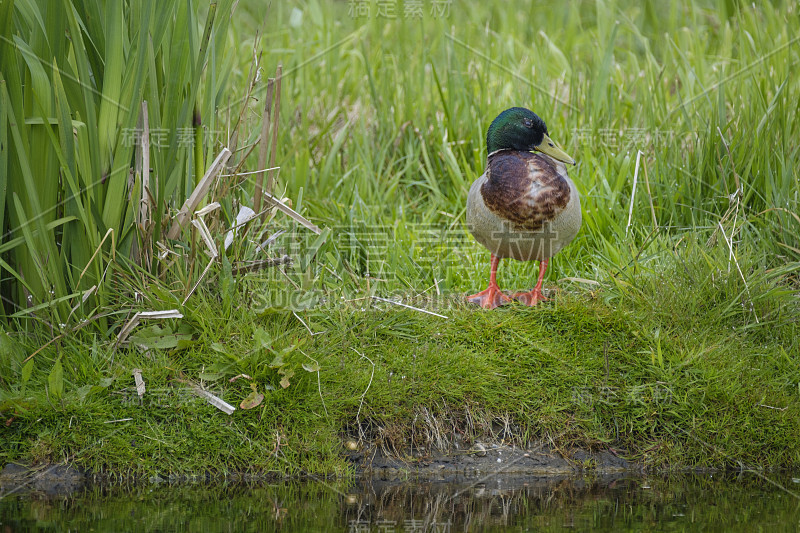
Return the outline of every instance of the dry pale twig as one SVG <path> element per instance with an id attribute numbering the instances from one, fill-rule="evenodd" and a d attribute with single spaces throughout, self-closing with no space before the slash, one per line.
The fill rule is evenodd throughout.
<path id="1" fill-rule="evenodd" d="M 170 239 L 176 239 L 180 233 L 181 229 L 186 225 L 190 213 L 194 212 L 202 200 L 208 192 L 214 180 L 218 175 L 231 155 L 231 151 L 226 147 L 224 147 L 200 181 L 190 196 L 185 202 L 176 216 L 172 226 L 167 236 Z"/>
<path id="2" fill-rule="evenodd" d="M 236 408 L 203 388 L 199 385 L 187 379 L 176 378 L 177 381 L 186 385 L 198 396 L 205 399 L 208 403 L 229 415 L 231 415 L 236 409 Z"/>
<path id="3" fill-rule="evenodd" d="M 657 230 L 658 228 L 657 219 L 654 207 L 653 199 L 650 187 L 647 169 L 647 160 L 645 160 L 643 166 L 645 180 L 648 196 L 651 213 L 654 229 Z"/>
<path id="4" fill-rule="evenodd" d="M 304 217 L 270 194 L 265 191 L 263 194 L 271 203 L 281 211 L 289 216 L 302 225 L 319 235 L 323 232 L 319 227 L 312 223 Z"/>
<path id="5" fill-rule="evenodd" d="M 267 85 L 267 93 L 264 108 L 262 114 L 262 126 L 259 144 L 259 151 L 258 164 L 259 168 L 264 168 L 266 164 L 269 142 L 270 114 L 274 91 L 274 80 L 270 78 Z M 258 213 L 261 209 L 261 200 L 264 171 L 258 171 L 255 182 L 254 203 L 254 210 Z"/>
<path id="6" fill-rule="evenodd" d="M 141 113 L 142 127 L 142 134 L 140 139 L 141 161 L 141 184 L 142 188 L 141 193 L 139 217 L 139 226 L 145 234 L 149 233 L 150 211 L 149 199 L 150 183 L 150 137 L 148 107 L 147 101 L 143 101 Z"/>
<path id="7" fill-rule="evenodd" d="M 146 391 L 145 387 L 145 383 L 142 377 L 142 369 L 136 368 L 132 371 L 135 382 L 137 394 L 141 399 Z"/>
<path id="8" fill-rule="evenodd" d="M 371 296 L 371 298 L 384 302 L 403 307 L 417 311 L 435 316 L 446 319 L 449 319 L 449 317 L 423 309 L 415 307 L 409 305 L 375 296 Z"/>
<path id="9" fill-rule="evenodd" d="M 215 201 L 207 205 L 200 209 L 195 212 L 195 216 L 202 217 L 216 210 L 221 208 L 220 203 Z"/>
<path id="10" fill-rule="evenodd" d="M 194 393 L 203 398 L 210 404 L 230 416 L 236 409 L 235 407 L 229 404 L 220 398 L 194 384 L 190 384 Z"/>
<path id="11" fill-rule="evenodd" d="M 178 310 L 174 309 L 172 310 L 137 312 L 126 324 L 120 331 L 115 346 L 115 348 L 125 341 L 130 334 L 142 319 L 162 319 L 181 318 L 184 316 Z"/>
<path id="12" fill-rule="evenodd" d="M 357 425 L 359 429 L 359 437 L 360 441 L 366 440 L 366 436 L 365 436 L 361 427 L 360 420 L 360 414 L 364 401 L 366 395 L 370 387 L 373 380 L 375 368 L 375 364 L 371 359 L 354 348 L 350 348 L 363 358 L 368 360 L 372 366 L 372 371 L 370 379 L 367 387 L 362 395 L 357 413 L 356 420 Z"/>
<path id="13" fill-rule="evenodd" d="M 640 161 L 642 153 L 641 151 L 637 151 L 637 155 L 631 197 L 629 209 L 629 215 L 626 227 L 626 236 L 628 235 L 628 231 L 631 224 L 633 210 L 636 190 L 637 186 L 639 169 L 640 165 Z"/>
<path id="14" fill-rule="evenodd" d="M 311 336 L 322 334 L 327 332 L 327 330 L 325 330 L 318 332 L 313 332 L 307 324 L 296 312 L 292 311 L 292 313 L 297 319 L 307 330 Z"/>
<path id="15" fill-rule="evenodd" d="M 329 416 L 327 410 L 321 390 L 320 371 L 321 366 L 317 360 L 311 357 L 301 350 L 300 352 L 315 363 L 317 370 L 316 370 L 318 385 L 318 390 L 319 394 L 323 407 L 326 416 Z"/>
<path id="16" fill-rule="evenodd" d="M 754 308 L 751 293 L 750 293 L 748 284 L 744 276 L 734 253 L 733 252 L 733 246 L 732 242 L 733 238 L 732 234 L 730 241 L 726 235 L 724 229 L 722 226 L 721 222 L 718 222 L 718 226 L 722 233 L 724 239 L 729 248 L 730 253 L 729 256 L 729 261 L 732 259 L 743 282 L 745 287 L 756 322 L 756 323 L 760 323 L 760 322 Z"/>
<path id="17" fill-rule="evenodd" d="M 210 268 L 216 260 L 216 257 L 212 257 L 206 266 L 198 279 L 191 289 L 187 294 L 182 302 L 182 305 L 185 305 L 188 300 L 197 288 L 208 272 Z"/>
<path id="18" fill-rule="evenodd" d="M 776 410 L 780 411 L 784 411 L 788 409 L 788 407 L 779 407 L 771 406 L 763 404 L 757 404 L 758 407 L 761 407 Z"/>
<path id="19" fill-rule="evenodd" d="M 196 227 L 198 230 L 202 239 L 207 247 L 209 255 L 212 259 L 218 257 L 218 253 L 209 229 L 201 217 L 197 217 L 192 220 L 192 225 Z"/>
<path id="20" fill-rule="evenodd" d="M 559 279 L 558 282 L 567 281 L 591 285 L 595 285 L 596 286 L 601 284 L 594 280 L 576 277 L 565 277 Z"/>

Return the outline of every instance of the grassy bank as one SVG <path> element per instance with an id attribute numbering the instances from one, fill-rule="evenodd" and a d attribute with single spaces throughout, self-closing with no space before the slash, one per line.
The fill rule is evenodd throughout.
<path id="1" fill-rule="evenodd" d="M 289 473 L 344 473 L 343 442 L 353 438 L 400 454 L 489 438 L 522 445 L 546 441 L 568 456 L 573 447 L 611 447 L 649 466 L 800 466 L 799 195 L 800 125 L 796 113 L 800 82 L 790 74 L 800 59 L 796 5 L 742 6 L 720 1 L 697 6 L 601 2 L 551 8 L 535 4 L 515 13 L 488 4 L 433 13 L 426 2 L 421 17 L 407 15 L 398 2 L 396 17 L 350 14 L 348 2 L 280 4 L 266 14 L 257 2 L 240 2 L 226 42 L 239 62 L 231 67 L 231 90 L 214 101 L 220 116 L 235 116 L 251 79 L 253 36 L 263 20 L 262 65 L 267 72 L 283 61 L 275 191 L 324 232 L 321 237 L 277 212 L 261 225 L 251 222 L 226 250 L 221 245 L 241 205 L 253 206 L 253 176 L 225 182 L 210 194 L 222 206 L 207 221 L 220 255 L 204 274 L 206 246 L 196 233 L 164 241 L 172 255 L 148 268 L 107 252 L 114 273 L 103 280 L 106 300 L 89 314 L 48 315 L 48 305 L 8 316 L 2 337 L 0 460 L 67 461 L 120 474 L 249 470 Z M 584 225 L 577 239 L 552 261 L 546 282 L 553 300 L 530 310 L 513 304 L 487 313 L 464 305 L 462 296 L 485 287 L 489 255 L 464 231 L 465 190 L 485 166 L 485 128 L 498 112 L 513 105 L 529 106 L 546 120 L 550 133 L 579 163 L 571 173 L 582 195 Z M 246 105 L 232 168 L 258 170 L 258 139 L 266 90 L 263 74 Z M 520 289 L 533 286 L 533 266 L 505 261 L 500 272 L 501 288 Z M 237 407 L 253 393 L 265 395 L 260 405 L 225 415 L 192 392 L 198 385 Z M 173 309 L 183 318 L 142 322 L 121 345 L 116 336 L 136 312 Z M 256 269 L 252 261 L 285 255 L 293 263 Z M 221 126 L 206 160 L 232 141 Z M 148 389 L 140 399 L 135 390 L 133 371 L 139 369 Z M 419 309 L 404 308 L 380 299 L 400 301 Z"/>
<path id="2" fill-rule="evenodd" d="M 47 373 L 37 371 L 3 407 L 16 417 L 4 431 L 6 457 L 53 461 L 71 459 L 82 465 L 124 473 L 240 470 L 341 473 L 344 466 L 338 456 L 346 439 L 365 440 L 404 456 L 412 446 L 421 451 L 492 437 L 522 446 L 552 441 L 567 457 L 573 448 L 612 448 L 651 467 L 702 466 L 787 466 L 799 464 L 796 302 L 765 275 L 751 280 L 752 311 L 738 302 L 745 287 L 736 272 L 716 271 L 716 280 L 704 279 L 709 256 L 695 245 L 662 259 L 666 270 L 638 272 L 636 289 L 620 281 L 587 291 L 565 282 L 552 302 L 534 309 L 512 306 L 487 313 L 441 299 L 435 308 L 448 319 L 358 299 L 344 305 L 332 298 L 304 311 L 255 308 L 249 304 L 271 289 L 257 282 L 235 295 L 240 304 L 219 316 L 220 302 L 199 297 L 186 304 L 180 335 L 148 328 L 136 340 L 148 345 L 183 343 L 182 349 L 113 351 L 103 344 L 88 345 L 84 340 L 65 340 L 59 351 L 66 365 L 64 398 L 54 398 Z M 266 396 L 262 405 L 227 416 L 194 395 L 183 380 L 196 381 L 236 406 L 251 394 L 251 382 Z M 136 395 L 131 370 L 141 368 L 149 390 L 140 401 Z M 406 301 L 423 307 L 432 303 L 420 298 Z M 250 375 L 232 384 L 227 379 L 242 374 Z M 692 277 L 705 286 L 692 289 Z M 279 382 L 288 376 L 285 390 Z"/>

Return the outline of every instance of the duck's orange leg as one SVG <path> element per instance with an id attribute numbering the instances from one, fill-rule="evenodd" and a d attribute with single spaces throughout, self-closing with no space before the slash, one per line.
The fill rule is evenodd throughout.
<path id="1" fill-rule="evenodd" d="M 538 282 L 532 291 L 528 292 L 521 292 L 513 294 L 513 298 L 526 305 L 531 306 L 535 306 L 541 301 L 546 301 L 547 299 L 542 293 L 541 291 L 545 272 L 548 265 L 549 258 L 539 262 L 539 271 Z"/>
<path id="2" fill-rule="evenodd" d="M 500 289 L 496 281 L 496 275 L 500 258 L 491 253 L 491 262 L 489 286 L 485 290 L 467 297 L 469 302 L 479 305 L 485 309 L 492 309 L 506 303 L 511 301 L 511 298 L 504 294 Z"/>

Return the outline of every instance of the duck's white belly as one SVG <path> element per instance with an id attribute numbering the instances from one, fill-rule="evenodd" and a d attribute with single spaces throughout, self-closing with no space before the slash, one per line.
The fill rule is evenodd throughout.
<path id="1" fill-rule="evenodd" d="M 474 181 L 469 191 L 466 214 L 467 227 L 476 240 L 499 258 L 511 258 L 522 261 L 544 260 L 553 256 L 575 238 L 582 223 L 579 195 L 572 180 L 567 180 L 570 187 L 570 197 L 566 207 L 551 220 L 545 221 L 540 229 L 531 231 L 514 227 L 513 223 L 498 216 L 485 206 L 480 189 L 487 180 L 486 173 Z"/>

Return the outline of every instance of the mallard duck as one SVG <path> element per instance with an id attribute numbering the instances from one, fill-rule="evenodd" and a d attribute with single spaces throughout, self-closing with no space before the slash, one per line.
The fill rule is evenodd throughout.
<path id="1" fill-rule="evenodd" d="M 468 195 L 466 215 L 468 229 L 477 241 L 491 252 L 490 282 L 487 289 L 468 297 L 468 301 L 487 309 L 491 309 L 515 299 L 530 307 L 546 299 L 541 292 L 544 275 L 550 258 L 572 241 L 578 232 L 582 221 L 579 195 L 574 184 L 567 175 L 566 164 L 576 164 L 549 136 L 545 122 L 533 112 L 525 108 L 515 107 L 504 111 L 494 119 L 487 131 L 487 166 L 485 172 L 472 184 Z M 510 298 L 500 290 L 496 280 L 498 266 L 501 258 L 511 258 L 522 261 L 540 261 L 538 282 L 532 291 L 515 293 Z"/>

